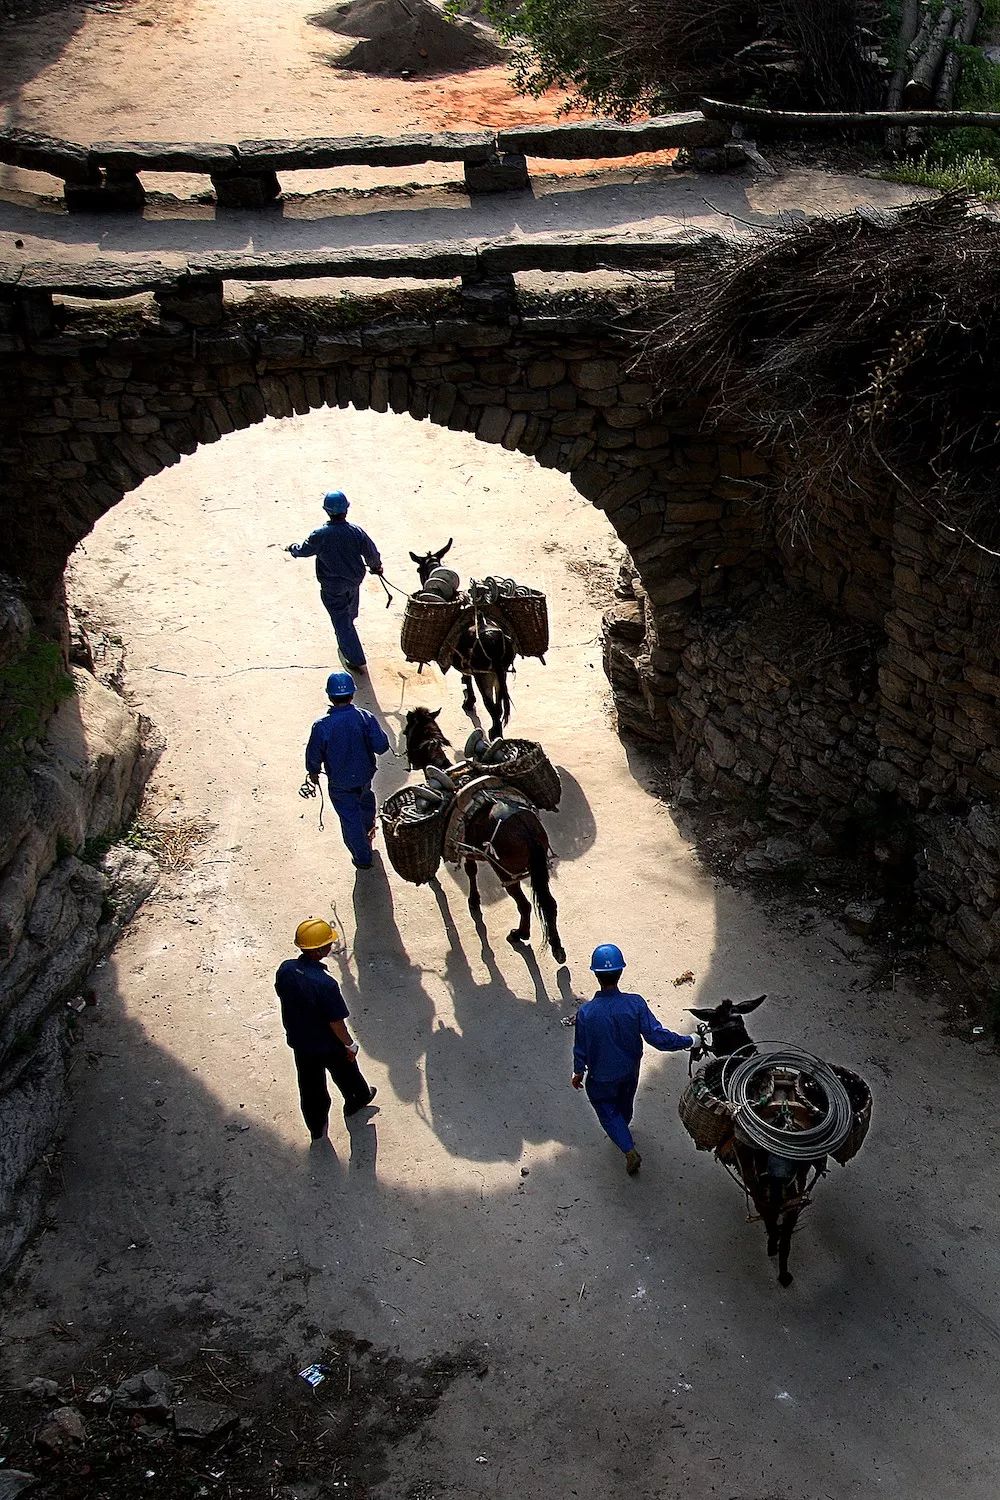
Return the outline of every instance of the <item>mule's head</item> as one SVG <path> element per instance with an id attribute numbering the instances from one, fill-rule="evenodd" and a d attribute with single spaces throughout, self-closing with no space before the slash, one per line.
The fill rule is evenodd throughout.
<path id="1" fill-rule="evenodd" d="M 422 555 L 410 551 L 411 560 L 416 564 L 420 583 L 424 585 L 435 568 L 439 566 L 443 558 L 451 548 L 453 543 L 452 537 L 442 548 L 435 552 L 430 551 Z"/>
<path id="2" fill-rule="evenodd" d="M 714 1008 L 691 1008 L 688 1012 L 706 1024 L 711 1034 L 711 1050 L 718 1057 L 728 1056 L 743 1047 L 751 1046 L 752 1042 L 743 1020 L 743 1016 L 753 1011 L 767 998 L 766 994 L 745 1002 L 735 1002 L 727 998 Z"/>
<path id="3" fill-rule="evenodd" d="M 403 737 L 410 769 L 423 769 L 430 764 L 448 764 L 443 752 L 443 747 L 450 744 L 437 722 L 441 709 L 432 711 L 425 707 L 419 706 L 408 711 L 404 722 Z"/>

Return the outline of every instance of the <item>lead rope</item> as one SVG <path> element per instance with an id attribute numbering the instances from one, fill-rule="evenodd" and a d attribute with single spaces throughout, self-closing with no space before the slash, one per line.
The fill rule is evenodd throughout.
<path id="1" fill-rule="evenodd" d="M 309 800 L 319 795 L 319 809 L 318 828 L 320 832 L 324 831 L 324 797 L 321 783 L 314 782 L 307 776 L 298 790 L 298 794 L 305 800 Z"/>

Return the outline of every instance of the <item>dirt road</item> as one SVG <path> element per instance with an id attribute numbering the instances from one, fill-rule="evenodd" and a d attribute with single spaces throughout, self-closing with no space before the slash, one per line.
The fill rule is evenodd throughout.
<path id="1" fill-rule="evenodd" d="M 705 877 L 648 784 L 649 767 L 616 739 L 596 646 L 600 603 L 611 577 L 608 525 L 556 475 L 466 437 L 383 415 L 320 413 L 228 438 L 145 485 L 100 524 L 75 568 L 75 589 L 130 642 L 130 687 L 169 739 L 153 797 L 164 816 L 210 818 L 216 830 L 187 875 L 166 880 L 99 977 L 101 1004 L 84 1018 L 55 1224 L 28 1260 L 21 1299 L 7 1326 L 6 1362 L 24 1376 L 71 1368 L 120 1329 L 170 1361 L 208 1344 L 288 1384 L 338 1327 L 416 1361 L 476 1350 L 488 1372 L 457 1377 L 432 1415 L 387 1451 L 379 1496 L 737 1497 L 741 1500 L 926 1500 L 950 1493 L 988 1500 L 996 1493 L 996 1200 L 992 1189 L 993 1063 L 944 1035 L 926 1004 L 906 995 L 868 994 L 848 937 L 824 926 L 775 927 L 749 899 Z M 281 551 L 316 520 L 316 498 L 335 481 L 382 545 L 390 579 L 407 582 L 407 553 L 454 539 L 457 567 L 517 575 L 549 591 L 555 645 L 548 662 L 517 673 L 515 732 L 539 737 L 565 772 L 566 800 L 548 825 L 562 858 L 556 885 L 570 966 L 505 945 L 511 913 L 494 892 L 477 932 L 456 879 L 416 890 L 381 870 L 355 878 L 335 831 L 317 832 L 314 806 L 297 799 L 301 746 L 334 654 L 309 567 Z M 822 1185 L 794 1243 L 795 1286 L 782 1292 L 738 1192 L 716 1164 L 697 1155 L 675 1116 L 684 1062 L 655 1055 L 646 1063 L 637 1117 L 644 1170 L 633 1182 L 569 1079 L 569 1033 L 559 1025 L 589 988 L 586 960 L 595 941 L 620 941 L 634 981 L 669 1025 L 685 1026 L 683 1006 L 768 990 L 757 1032 L 792 1039 L 866 1073 L 876 1090 L 876 1122 L 862 1157 Z M 339 970 L 380 1106 L 370 1122 L 308 1149 L 270 983 L 300 915 L 337 911 L 352 951 Z M 373 667 L 362 696 L 395 735 L 402 705 L 443 703 L 446 732 L 464 738 L 456 684 L 399 662 L 398 614 L 370 581 L 361 620 Z M 383 794 L 403 780 L 396 761 L 381 776 Z"/>

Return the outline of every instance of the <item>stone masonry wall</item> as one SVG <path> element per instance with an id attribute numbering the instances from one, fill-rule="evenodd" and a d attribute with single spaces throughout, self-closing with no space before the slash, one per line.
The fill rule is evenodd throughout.
<path id="1" fill-rule="evenodd" d="M 808 532 L 781 527 L 762 495 L 750 495 L 714 594 L 692 576 L 674 581 L 684 637 L 668 701 L 671 756 L 692 787 L 734 802 L 751 797 L 796 836 L 756 852 L 746 867 L 764 872 L 803 864 L 822 876 L 822 865 L 860 859 L 909 892 L 912 913 L 967 967 L 981 990 L 1000 984 L 1000 653 L 1000 598 L 994 562 L 900 494 L 871 487 L 818 496 Z M 650 611 L 641 580 L 632 599 L 616 606 L 606 616 L 606 661 L 626 729 L 651 737 L 637 694 L 664 612 Z M 731 514 L 724 511 L 718 524 L 727 531 Z"/>
<path id="2" fill-rule="evenodd" d="M 0 588 L 0 1276 L 12 1264 L 36 1224 L 45 1183 L 44 1159 L 56 1142 L 65 1082 L 65 1062 L 72 1013 L 66 1006 L 153 885 L 152 861 L 112 842 L 134 813 L 159 748 L 147 722 L 134 716 L 119 695 L 96 677 L 86 635 L 76 630 L 68 672 L 38 634 L 15 589 Z"/>

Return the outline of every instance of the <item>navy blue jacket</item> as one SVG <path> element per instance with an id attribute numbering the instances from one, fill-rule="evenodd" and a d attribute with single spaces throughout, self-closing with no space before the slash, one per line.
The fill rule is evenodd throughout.
<path id="1" fill-rule="evenodd" d="M 306 770 L 311 775 L 316 775 L 325 768 L 331 791 L 367 787 L 371 782 L 377 766 L 376 757 L 389 749 L 389 742 L 382 728 L 372 714 L 351 704 L 331 706 L 325 717 L 316 721 L 312 727 L 305 753 Z"/>
<path id="2" fill-rule="evenodd" d="M 342 1044 L 330 1030 L 330 1022 L 345 1019 L 349 1013 L 337 981 L 329 974 L 321 961 L 303 955 L 285 960 L 279 967 L 275 977 L 275 989 L 280 1001 L 282 1019 L 288 1045 L 296 1051 L 315 1056 L 328 1054 Z"/>
<path id="3" fill-rule="evenodd" d="M 363 529 L 347 521 L 328 522 L 312 532 L 304 543 L 291 545 L 288 550 L 294 557 L 315 557 L 316 576 L 321 585 L 345 588 L 355 588 L 362 582 L 367 568 L 376 575 L 382 573 L 382 563 L 375 544 Z"/>
<path id="4" fill-rule="evenodd" d="M 616 990 L 600 993 L 581 1006 L 576 1016 L 573 1060 L 575 1074 L 589 1073 L 593 1082 L 613 1082 L 638 1072 L 644 1041 L 660 1051 L 684 1050 L 692 1046 L 691 1035 L 677 1034 L 662 1025 L 651 1012 L 644 998 L 637 994 Z"/>

